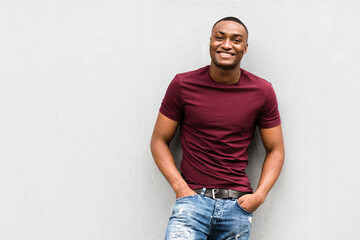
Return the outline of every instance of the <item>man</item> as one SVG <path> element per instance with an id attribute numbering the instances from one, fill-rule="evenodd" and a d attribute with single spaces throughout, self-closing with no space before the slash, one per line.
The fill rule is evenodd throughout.
<path id="1" fill-rule="evenodd" d="M 214 24 L 210 39 L 210 47 L 211 65 L 197 70 L 176 75 L 169 86 L 162 103 L 151 141 L 151 151 L 158 167 L 172 187 L 176 195 L 176 200 L 164 239 L 248 239 L 253 212 L 261 205 L 280 174 L 284 157 L 283 141 L 276 96 L 270 83 L 240 68 L 241 59 L 248 49 L 248 32 L 246 26 L 236 17 L 228 17 L 220 20 Z M 258 126 L 266 152 L 261 175 L 257 189 L 254 193 L 246 174 L 248 147 L 253 138 L 256 126 Z M 169 145 L 177 129 L 179 124 L 183 155 L 180 174 L 176 167 Z"/>

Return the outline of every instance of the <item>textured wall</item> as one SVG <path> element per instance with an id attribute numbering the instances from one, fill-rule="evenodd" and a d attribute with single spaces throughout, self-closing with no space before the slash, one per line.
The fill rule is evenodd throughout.
<path id="1" fill-rule="evenodd" d="M 202 0 L 188 1 L 172 0 L 102 1 L 98 0 L 76 1 L 56 0 L 0 1 L 0 239 L 9 240 L 85 240 L 162 239 L 174 198 L 173 192 L 154 164 L 149 149 L 149 141 L 160 104 L 167 86 L 176 73 L 195 69 L 210 63 L 208 52 L 208 43 L 212 24 L 221 17 L 233 15 L 243 20 L 250 31 L 249 50 L 242 61 L 242 67 L 272 82 L 277 94 L 282 118 L 286 149 L 286 162 L 281 176 L 265 203 L 256 211 L 251 234 L 251 240 L 320 240 L 357 239 L 360 234 L 360 195 L 359 158 L 360 86 L 360 34 L 357 24 L 360 20 L 360 1 L 314 1 Z M 252 146 L 248 173 L 255 188 L 264 154 L 258 137 Z M 174 153 L 179 156 L 178 139 L 174 139 Z"/>

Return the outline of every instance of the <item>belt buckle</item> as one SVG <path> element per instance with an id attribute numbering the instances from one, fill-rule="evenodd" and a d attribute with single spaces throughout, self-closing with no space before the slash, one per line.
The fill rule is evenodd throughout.
<path id="1" fill-rule="evenodd" d="M 213 188 L 212 191 L 212 197 L 215 201 L 216 200 L 215 193 L 216 195 L 215 190 L 215 188 Z"/>

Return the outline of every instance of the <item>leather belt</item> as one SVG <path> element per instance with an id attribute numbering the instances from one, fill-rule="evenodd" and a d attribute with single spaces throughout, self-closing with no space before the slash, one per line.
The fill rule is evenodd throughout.
<path id="1" fill-rule="evenodd" d="M 211 188 L 207 188 L 204 195 L 205 196 L 215 199 L 237 199 L 246 194 L 252 194 L 250 193 L 244 192 L 228 189 Z M 201 194 L 202 190 L 203 189 L 195 189 L 194 191 L 199 194 Z"/>

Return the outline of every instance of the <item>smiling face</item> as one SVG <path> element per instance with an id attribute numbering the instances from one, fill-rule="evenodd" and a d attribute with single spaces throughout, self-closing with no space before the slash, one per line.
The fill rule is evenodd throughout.
<path id="1" fill-rule="evenodd" d="M 213 29 L 210 39 L 210 55 L 212 60 L 211 64 L 218 68 L 222 69 L 227 70 L 235 69 L 240 67 L 240 62 L 243 56 L 247 51 L 247 37 L 248 37 L 246 29 L 240 24 L 236 22 L 232 21 L 221 21 L 216 24 Z"/>

